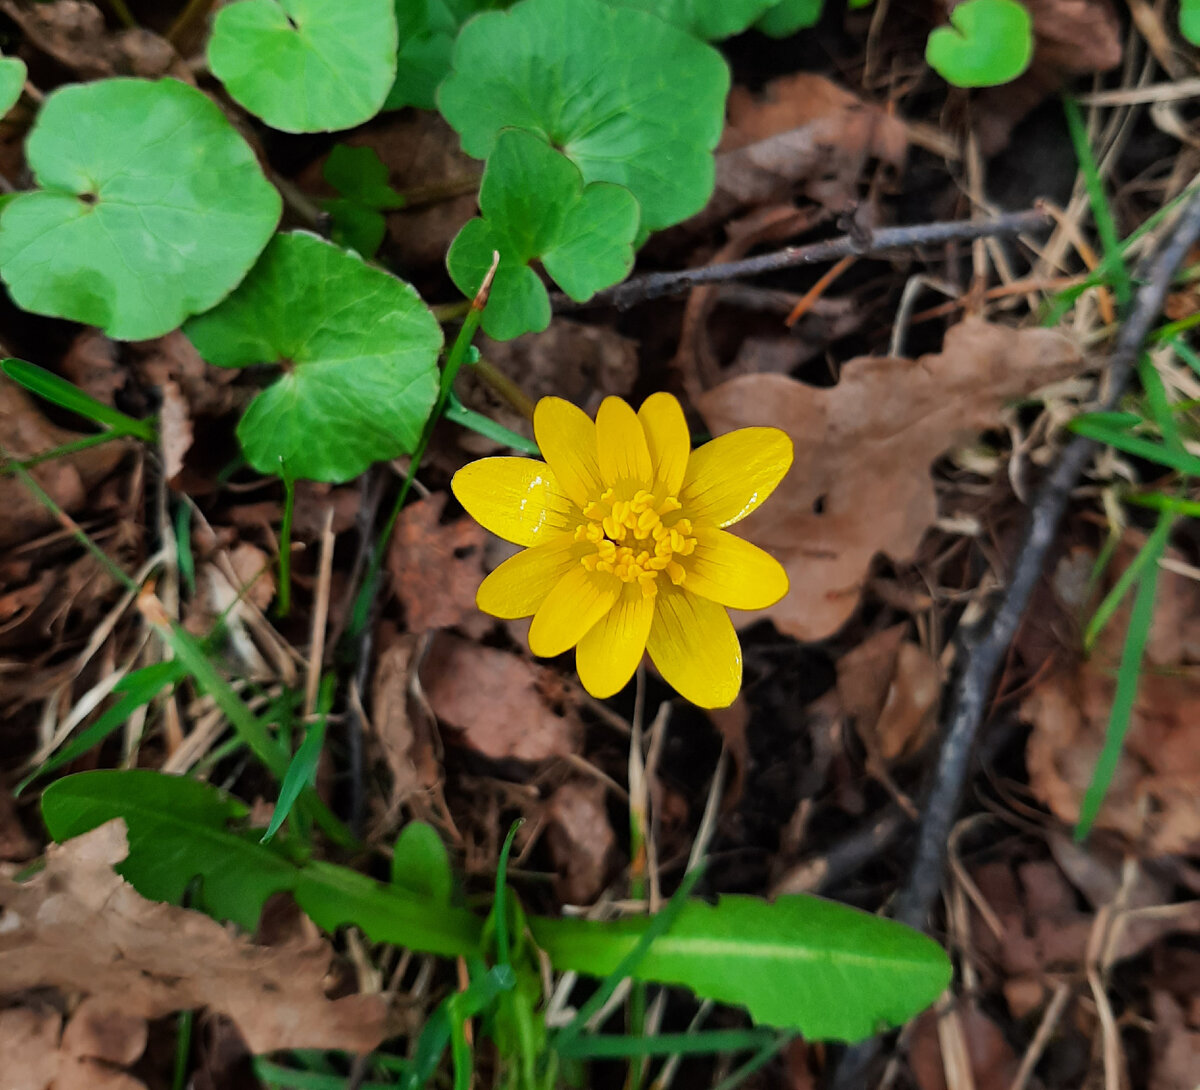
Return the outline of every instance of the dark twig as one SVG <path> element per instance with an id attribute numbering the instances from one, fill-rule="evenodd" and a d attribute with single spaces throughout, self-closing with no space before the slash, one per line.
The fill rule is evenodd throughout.
<path id="1" fill-rule="evenodd" d="M 634 277 L 579 304 L 558 292 L 552 296 L 552 307 L 560 312 L 606 305 L 624 309 L 655 298 L 682 292 L 697 284 L 734 280 L 789 268 L 834 260 L 850 255 L 864 255 L 950 241 L 967 241 L 985 237 L 1016 234 L 1046 226 L 1051 222 L 1049 216 L 1038 208 L 982 220 L 942 222 L 861 232 L 803 246 L 795 246 L 741 260 L 705 266 L 690 270 L 650 273 Z"/>
<path id="2" fill-rule="evenodd" d="M 921 821 L 915 859 L 907 882 L 898 897 L 894 918 L 923 930 L 942 884 L 947 841 L 960 806 L 969 760 L 1000 661 L 1015 635 L 1023 613 L 1038 579 L 1071 493 L 1098 444 L 1079 436 L 1068 444 L 1058 464 L 1042 486 L 1034 502 L 1009 582 L 991 621 L 959 637 L 959 662 L 963 665 L 950 695 L 946 731 Z M 1108 396 L 1102 408 L 1114 410 L 1128 384 L 1149 331 L 1160 312 L 1176 270 L 1200 234 L 1200 192 L 1190 199 L 1171 231 L 1139 271 L 1141 284 L 1119 333 L 1108 365 Z M 865 1087 L 868 1069 L 880 1051 L 879 1037 L 850 1049 L 835 1073 L 834 1085 L 838 1090 Z"/>

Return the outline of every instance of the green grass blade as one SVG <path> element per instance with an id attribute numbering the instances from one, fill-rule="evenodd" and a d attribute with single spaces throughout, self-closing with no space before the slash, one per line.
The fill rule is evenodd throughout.
<path id="1" fill-rule="evenodd" d="M 346 1075 L 308 1072 L 286 1067 L 255 1056 L 253 1060 L 254 1075 L 269 1087 L 285 1090 L 345 1090 L 347 1079 Z M 355 1084 L 359 1090 L 396 1090 L 396 1083 L 364 1081 Z"/>
<path id="2" fill-rule="evenodd" d="M 115 685 L 112 692 L 119 698 L 91 724 L 63 746 L 19 783 L 13 792 L 16 797 L 33 781 L 71 762 L 101 743 L 111 734 L 121 727 L 137 709 L 149 703 L 165 689 L 178 683 L 187 673 L 178 661 L 172 660 L 147 666 L 130 673 Z"/>
<path id="3" fill-rule="evenodd" d="M 493 441 L 504 445 L 511 449 L 536 457 L 542 456 L 536 442 L 526 438 L 483 415 L 468 408 L 452 393 L 448 396 L 444 419 L 474 431 Z"/>
<path id="4" fill-rule="evenodd" d="M 52 403 L 86 418 L 103 427 L 123 436 L 130 436 L 152 443 L 157 441 L 156 429 L 151 421 L 135 419 L 93 398 L 77 387 L 49 371 L 29 362 L 13 358 L 0 360 L 0 370 L 26 389 Z"/>
<path id="5" fill-rule="evenodd" d="M 278 797 L 271 820 L 259 843 L 267 843 L 274 837 L 304 790 L 314 785 L 317 769 L 324 743 L 327 718 L 332 705 L 336 679 L 331 675 L 327 675 L 322 682 L 317 719 L 309 727 L 305 737 L 292 759 L 282 780 Z"/>
<path id="6" fill-rule="evenodd" d="M 1193 518 L 1200 518 L 1200 502 L 1162 494 L 1157 492 L 1150 493 L 1131 493 L 1121 496 L 1124 502 L 1156 510 Z"/>
<path id="7" fill-rule="evenodd" d="M 1142 553 L 1149 553 L 1151 559 L 1138 584 L 1117 675 L 1117 684 L 1104 744 L 1083 801 L 1074 834 L 1076 841 L 1084 840 L 1092 827 L 1114 775 L 1130 724 L 1140 675 L 1141 664 L 1153 616 L 1160 560 L 1165 550 L 1173 523 L 1172 515 L 1163 512 Z"/>
<path id="8" fill-rule="evenodd" d="M 1200 375 L 1200 356 L 1185 342 L 1177 337 L 1169 338 L 1165 343 L 1169 343 L 1173 351 L 1196 373 Z"/>
<path id="9" fill-rule="evenodd" d="M 1167 467 L 1189 476 L 1200 476 L 1200 458 L 1185 451 L 1172 450 L 1153 440 L 1134 435 L 1101 422 L 1093 422 L 1085 415 L 1073 421 L 1067 426 L 1075 433 L 1104 443 L 1124 452 Z"/>
<path id="10" fill-rule="evenodd" d="M 1078 104 L 1068 96 L 1063 99 L 1069 132 L 1084 181 L 1104 256 L 1114 260 L 1109 272 L 1118 301 L 1124 307 L 1132 298 L 1132 283 L 1129 271 L 1122 258 L 1121 245 L 1112 213 L 1088 138 L 1085 123 Z"/>

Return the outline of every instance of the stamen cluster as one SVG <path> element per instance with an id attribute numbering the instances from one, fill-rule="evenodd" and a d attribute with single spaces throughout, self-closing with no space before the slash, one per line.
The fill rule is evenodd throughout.
<path id="1" fill-rule="evenodd" d="M 676 557 L 690 556 L 697 546 L 691 521 L 678 515 L 682 505 L 676 496 L 667 496 L 656 503 L 654 495 L 646 490 L 638 490 L 631 499 L 616 499 L 616 489 L 610 487 L 598 498 L 584 507 L 583 514 L 588 521 L 579 524 L 574 533 L 574 541 L 594 543 L 596 551 L 583 556 L 580 561 L 587 570 L 612 573 L 626 583 L 638 582 L 646 599 L 657 594 L 656 577 L 664 569 L 675 586 L 683 585 L 687 573 Z"/>

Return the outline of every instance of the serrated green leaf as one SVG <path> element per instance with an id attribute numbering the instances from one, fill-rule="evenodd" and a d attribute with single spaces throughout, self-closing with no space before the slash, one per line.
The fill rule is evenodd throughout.
<path id="1" fill-rule="evenodd" d="M 720 40 L 744 31 L 771 7 L 775 0 L 606 0 L 612 4 L 646 11 L 698 38 L 709 40 Z"/>
<path id="2" fill-rule="evenodd" d="M 48 96 L 26 143 L 26 157 L 40 188 L 16 197 L 0 216 L 0 271 L 16 303 L 26 310 L 99 326 L 112 338 L 135 340 L 159 336 L 179 326 L 189 315 L 209 309 L 234 288 L 266 245 L 282 211 L 279 195 L 263 176 L 252 151 L 213 102 L 199 91 L 174 80 L 115 79 L 62 87 Z"/>
<path id="3" fill-rule="evenodd" d="M 455 284 L 469 297 L 475 296 L 491 266 L 494 250 L 501 256 L 482 321 L 486 334 L 503 341 L 527 332 L 544 330 L 550 321 L 548 292 L 530 265 L 537 258 L 568 295 L 580 301 L 624 278 L 633 264 L 633 241 L 638 229 L 638 204 L 628 189 L 607 183 L 585 184 L 576 166 L 533 133 L 509 128 L 500 134 L 485 169 L 479 198 L 483 218 L 469 221 L 451 244 L 446 265 Z"/>
<path id="4" fill-rule="evenodd" d="M 454 45 L 452 72 L 438 89 L 439 109 L 460 135 L 466 152 L 481 159 L 490 156 L 502 129 L 514 127 L 538 134 L 578 165 L 586 184 L 603 180 L 627 187 L 638 200 L 644 228 L 654 230 L 676 223 L 701 209 L 712 191 L 715 170 L 712 153 L 722 129 L 730 72 L 717 51 L 646 13 L 593 0 L 523 0 L 508 11 L 484 13 L 465 24 Z"/>
<path id="5" fill-rule="evenodd" d="M 790 36 L 799 30 L 815 26 L 820 20 L 824 5 L 824 0 L 782 0 L 763 15 L 755 25 L 755 29 L 770 36 L 778 38 Z"/>
<path id="6" fill-rule="evenodd" d="M 367 120 L 380 111 L 396 74 L 397 27 L 392 0 L 237 0 L 217 12 L 208 48 L 209 67 L 233 98 L 272 127 L 288 132 L 314 132 L 348 128 Z"/>
<path id="7" fill-rule="evenodd" d="M 27 70 L 24 62 L 17 58 L 11 57 L 0 57 L 0 115 L 6 114 L 19 100 L 27 75 Z"/>
<path id="8" fill-rule="evenodd" d="M 687 902 L 666 934 L 659 937 L 633 969 L 634 979 L 682 984 L 703 997 L 745 1007 L 756 1023 L 796 1029 L 810 1040 L 860 1040 L 887 1026 L 899 1025 L 937 999 L 949 981 L 952 967 L 944 951 L 928 937 L 895 922 L 812 896 L 782 896 L 771 902 L 732 894 L 711 905 L 696 901 Z M 557 967 L 602 976 L 615 968 L 648 925 L 648 917 L 635 917 L 598 924 L 586 920 L 530 918 L 531 933 Z"/>
<path id="9" fill-rule="evenodd" d="M 437 395 L 437 357 L 443 341 L 440 326 L 411 286 L 316 236 L 294 233 L 277 235 L 243 284 L 219 307 L 187 323 L 184 331 L 204 359 L 219 366 L 242 367 L 257 363 L 282 363 L 285 374 L 254 399 L 239 425 L 238 434 L 248 461 L 262 473 L 279 473 L 281 462 L 293 477 L 336 482 L 352 479 L 375 462 L 413 451 Z"/>
<path id="10" fill-rule="evenodd" d="M 1033 52 L 1033 24 L 1028 10 L 1015 0 L 967 0 L 951 9 L 948 17 L 952 27 L 940 27 L 931 32 L 927 42 L 926 62 L 948 82 L 961 87 L 995 86 L 1016 79 L 1029 65 Z"/>
<path id="11" fill-rule="evenodd" d="M 384 109 L 397 109 L 409 105 L 431 110 L 436 109 L 435 93 L 438 85 L 449 72 L 454 40 L 464 22 L 478 12 L 506 8 L 512 0 L 394 0 L 399 42 L 396 77 L 384 105 Z"/>

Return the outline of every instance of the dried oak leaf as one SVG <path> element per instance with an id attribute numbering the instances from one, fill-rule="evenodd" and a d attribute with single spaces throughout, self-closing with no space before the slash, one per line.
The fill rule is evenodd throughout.
<path id="1" fill-rule="evenodd" d="M 939 664 L 920 646 L 903 638 L 908 626 L 902 623 L 870 636 L 837 662 L 837 690 L 844 710 L 852 719 L 869 752 L 887 762 L 914 755 L 928 740 L 936 726 L 936 710 L 941 696 L 941 678 Z"/>
<path id="2" fill-rule="evenodd" d="M 113 442 L 46 461 L 31 471 L 32 476 L 57 504 L 69 513 L 74 513 L 86 505 L 94 488 L 115 468 L 127 449 L 123 440 Z M 79 434 L 53 425 L 42 416 L 29 396 L 9 378 L 0 376 L 0 448 L 6 456 L 21 460 L 82 438 Z M 55 518 L 15 476 L 0 476 L 0 548 L 33 538 L 55 524 Z"/>
<path id="3" fill-rule="evenodd" d="M 881 552 L 900 562 L 911 558 L 938 510 L 929 466 L 939 455 L 997 424 L 1004 404 L 1075 372 L 1083 362 L 1078 348 L 1065 336 L 1046 329 L 1017 330 L 970 318 L 948 331 L 942 352 L 915 360 L 861 357 L 845 363 L 837 386 L 821 390 L 778 374 L 742 376 L 704 393 L 696 406 L 715 435 L 744 426 L 773 425 L 789 433 L 795 445 L 795 464 L 770 501 L 739 525 L 738 532 L 775 555 L 790 573 L 791 589 L 782 601 L 765 611 L 780 630 L 801 640 L 819 640 L 833 633 L 854 613 L 872 557 Z"/>
<path id="4" fill-rule="evenodd" d="M 405 507 L 401 512 L 386 558 L 386 564 L 396 594 L 404 605 L 407 629 L 415 634 L 438 628 L 458 626 L 477 637 L 487 631 L 492 622 L 475 605 L 475 596 L 483 576 L 482 563 L 487 534 L 473 519 L 464 516 L 444 525 L 440 520 L 449 495 L 437 493 Z"/>
<path id="5" fill-rule="evenodd" d="M 557 874 L 555 886 L 559 899 L 565 903 L 579 905 L 591 904 L 602 891 L 607 880 L 611 855 L 616 845 L 616 839 L 608 819 L 605 802 L 606 786 L 598 781 L 581 782 L 570 781 L 557 788 L 545 805 L 544 814 L 548 824 L 546 840 Z"/>
<path id="6" fill-rule="evenodd" d="M 273 947 L 257 946 L 198 912 L 146 900 L 111 869 L 129 854 L 124 822 L 117 818 L 78 838 L 48 849 L 45 870 L 23 884 L 0 875 L 0 993 L 10 995 L 30 989 L 50 988 L 83 993 L 134 1018 L 151 1019 L 202 1006 L 227 1015 L 236 1023 L 252 1051 L 260 1053 L 283 1048 L 335 1048 L 364 1053 L 376 1047 L 388 1034 L 387 1003 L 382 995 L 359 995 L 330 1000 L 323 988 L 333 954 L 324 940 Z"/>
<path id="7" fill-rule="evenodd" d="M 462 744 L 494 760 L 513 759 L 535 761 L 576 753 L 582 736 L 582 724 L 572 707 L 565 707 L 561 713 L 552 708 L 544 695 L 552 679 L 549 671 L 520 657 L 444 633 L 438 633 L 419 672 L 430 704 L 438 718 L 457 731 Z"/>
<path id="8" fill-rule="evenodd" d="M 879 106 L 866 102 L 818 74 L 801 72 L 768 82 L 760 98 L 739 86 L 732 88 L 728 103 L 728 123 L 716 159 L 716 195 L 705 215 L 727 215 L 732 207 L 772 203 L 789 198 L 798 188 L 812 200 L 838 214 L 856 205 L 859 186 L 869 159 L 877 159 L 898 171 L 903 168 L 908 142 L 905 124 Z"/>

